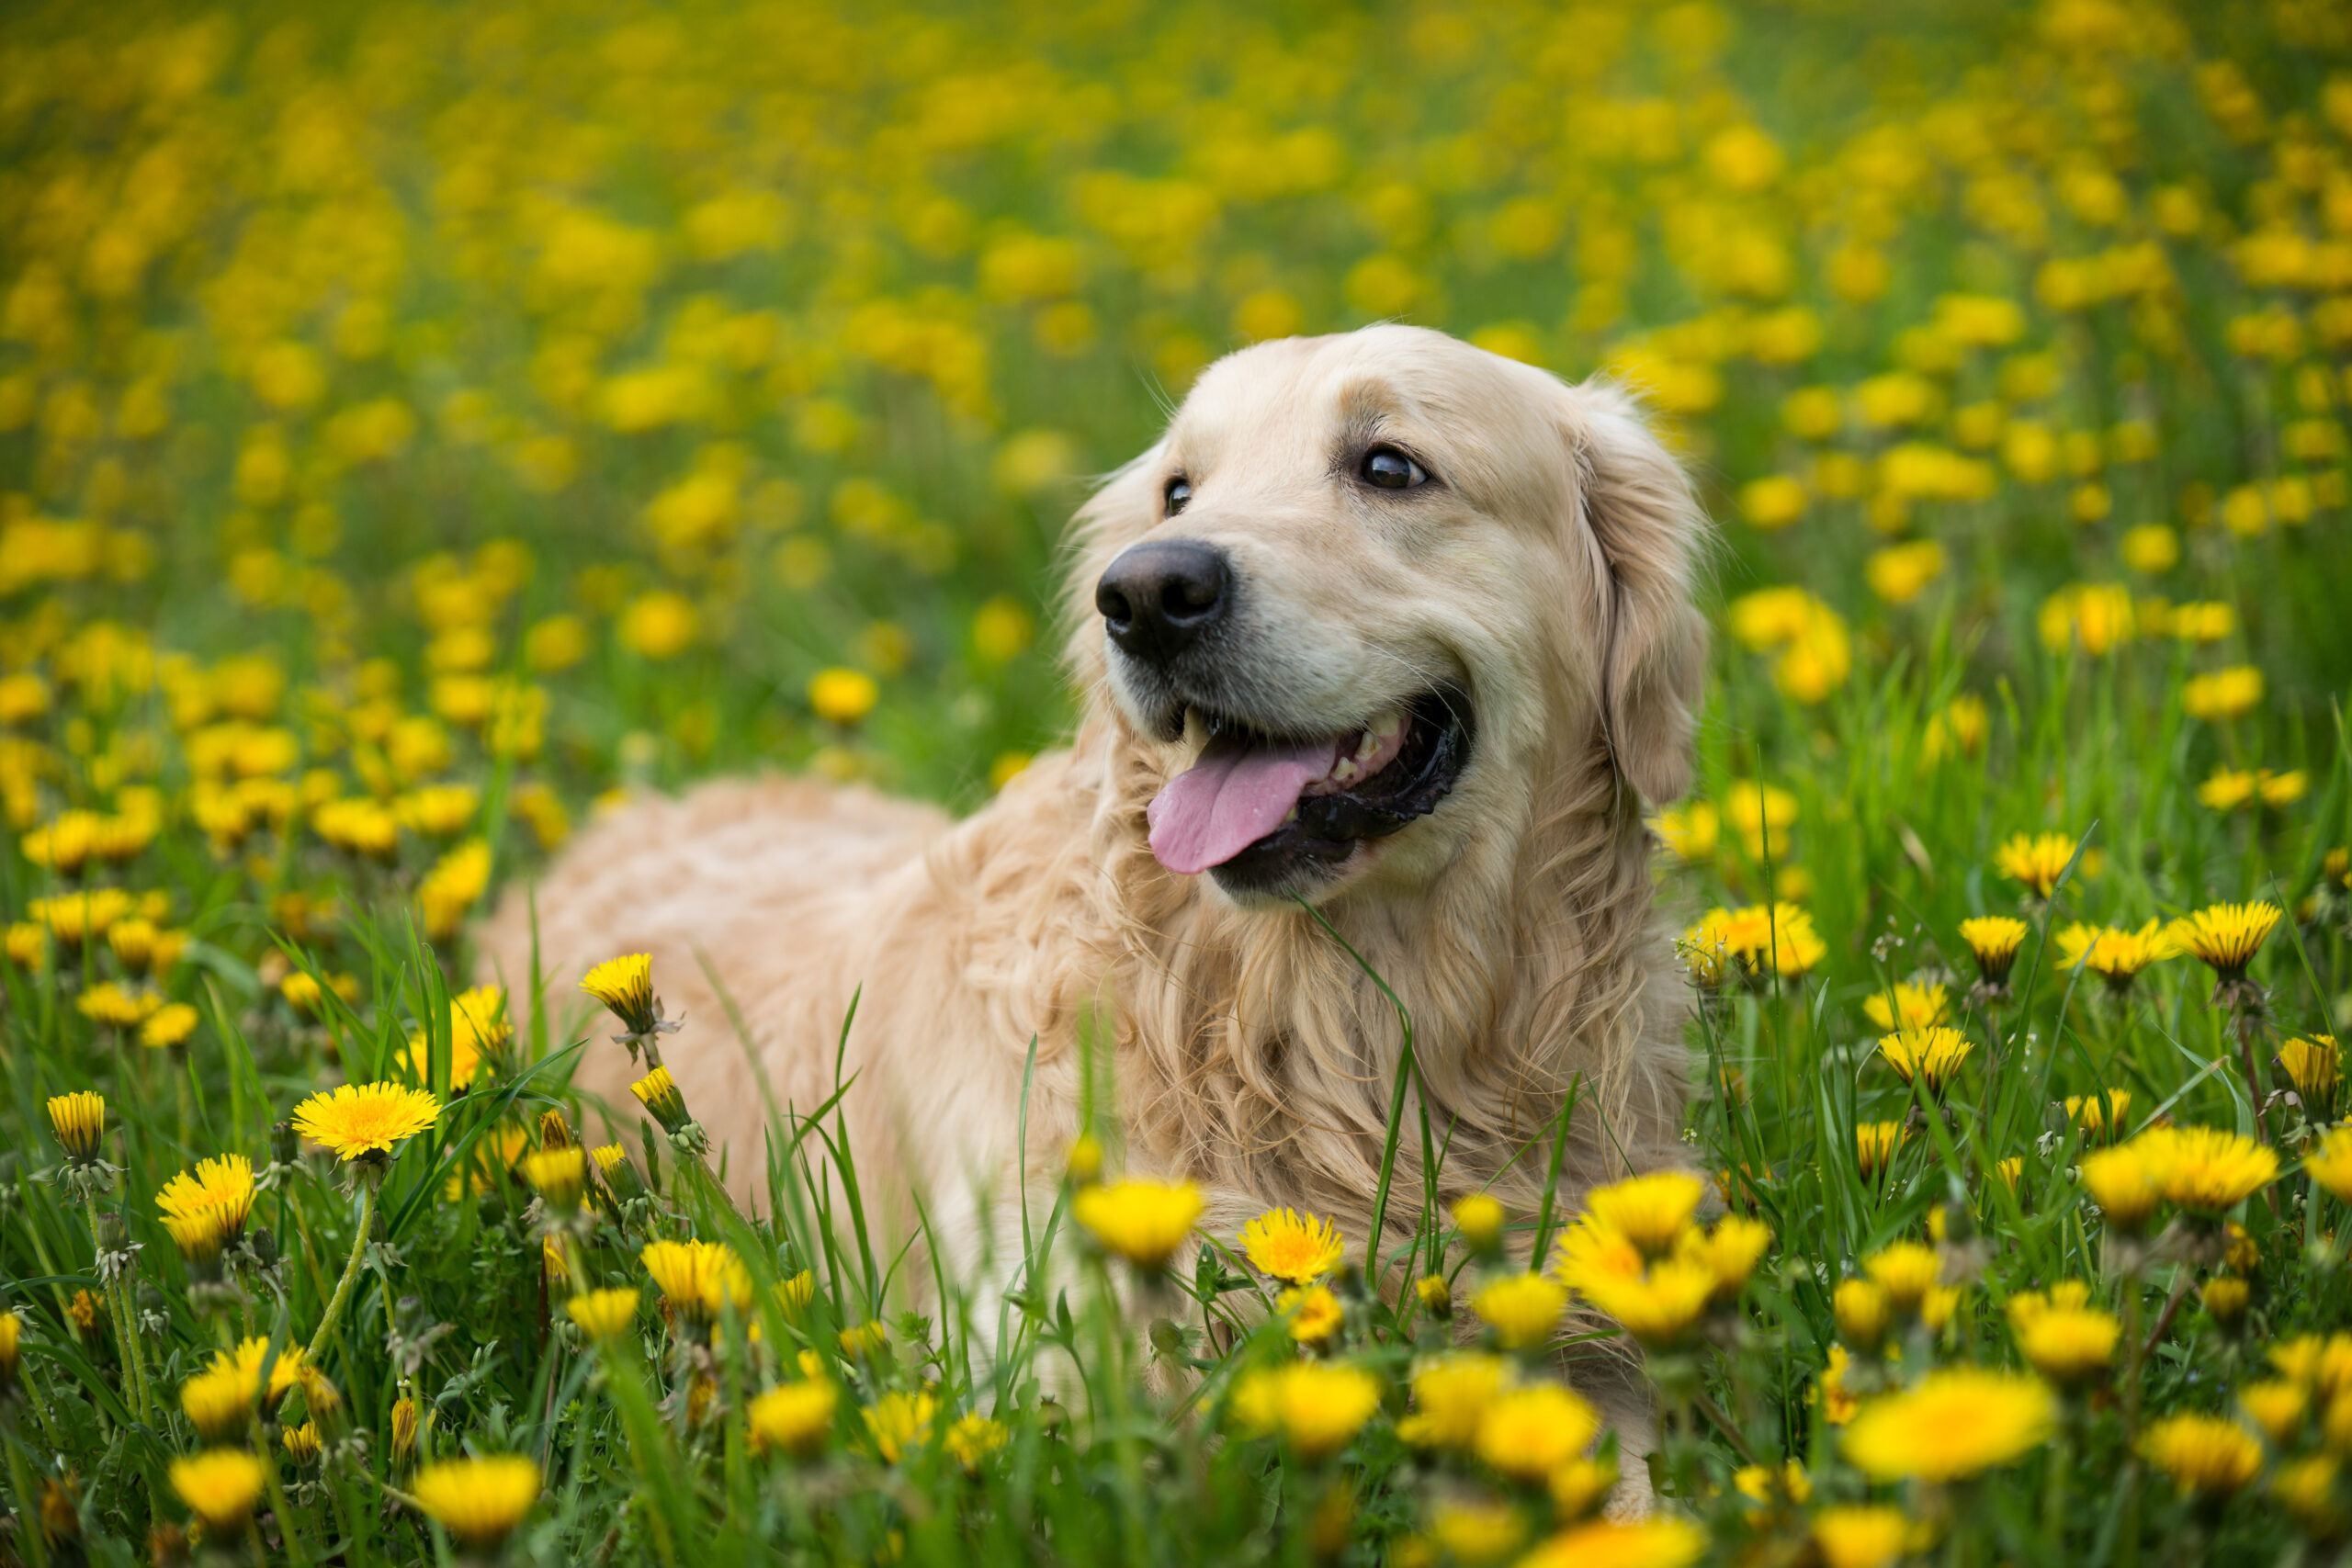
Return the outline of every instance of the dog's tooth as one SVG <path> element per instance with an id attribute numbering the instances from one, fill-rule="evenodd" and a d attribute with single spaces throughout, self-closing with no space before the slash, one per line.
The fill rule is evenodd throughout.
<path id="1" fill-rule="evenodd" d="M 1285 814 L 1283 820 L 1284 825 L 1295 822 L 1299 817 L 1298 806 L 1295 802 Z"/>
<path id="2" fill-rule="evenodd" d="M 1368 759 L 1380 748 L 1380 739 L 1368 729 L 1360 739 L 1353 755 L 1356 761 L 1361 761 Z"/>
<path id="3" fill-rule="evenodd" d="M 1403 728 L 1404 716 L 1401 710 L 1393 710 L 1378 720 L 1372 732 L 1382 741 L 1394 738 Z"/>
<path id="4" fill-rule="evenodd" d="M 1336 782 L 1343 784 L 1351 782 L 1357 776 L 1360 772 L 1356 760 L 1351 758 L 1343 758 L 1336 765 L 1329 776 Z"/>

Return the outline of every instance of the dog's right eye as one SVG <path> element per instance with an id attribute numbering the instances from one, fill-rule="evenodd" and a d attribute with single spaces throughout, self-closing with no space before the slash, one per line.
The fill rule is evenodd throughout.
<path id="1" fill-rule="evenodd" d="M 1171 517 L 1181 513 L 1192 499 L 1192 488 L 1188 480 L 1181 475 L 1168 480 L 1164 492 L 1165 514 Z"/>
<path id="2" fill-rule="evenodd" d="M 1368 482 L 1379 488 L 1396 490 L 1411 488 L 1426 482 L 1428 476 L 1413 459 L 1393 446 L 1374 446 L 1366 454 L 1362 466 L 1362 476 Z"/>

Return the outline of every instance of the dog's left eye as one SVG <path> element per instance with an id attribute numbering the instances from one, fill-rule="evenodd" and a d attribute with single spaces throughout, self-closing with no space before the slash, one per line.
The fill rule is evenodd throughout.
<path id="1" fill-rule="evenodd" d="M 1428 475 L 1414 460 L 1395 447 L 1382 446 L 1371 448 L 1363 461 L 1361 475 L 1366 481 L 1379 488 L 1396 490 L 1413 488 L 1427 482 Z"/>

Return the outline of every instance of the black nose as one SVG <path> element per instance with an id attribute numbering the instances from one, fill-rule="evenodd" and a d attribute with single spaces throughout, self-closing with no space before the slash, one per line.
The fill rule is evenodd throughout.
<path id="1" fill-rule="evenodd" d="M 1224 615 L 1230 598 L 1230 568 L 1224 551 L 1193 540 L 1165 539 L 1136 544 L 1115 558 L 1098 583 L 1095 600 L 1112 640 L 1129 656 L 1162 664 L 1183 649 Z"/>

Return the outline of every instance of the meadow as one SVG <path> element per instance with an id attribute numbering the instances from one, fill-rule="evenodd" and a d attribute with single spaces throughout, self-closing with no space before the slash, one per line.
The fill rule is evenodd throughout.
<path id="1" fill-rule="evenodd" d="M 979 5 L 296 3 L 275 7 L 23 6 L 0 33 L 0 1563 L 868 1562 L 1687 1564 L 2344 1562 L 2352 1550 L 2352 1144 L 2338 1032 L 2352 1032 L 2352 14 L 2320 0 L 1962 4 Z M 650 1071 L 639 1138 L 593 1148 L 568 1078 L 586 1053 L 723 1043 L 722 1018 L 670 1032 L 627 953 L 481 987 L 468 929 L 612 799 L 768 766 L 976 807 L 1064 730 L 1058 534 L 1090 480 L 1143 447 L 1201 366 L 1247 342 L 1396 318 L 1445 328 L 1498 354 L 1641 388 L 1722 527 L 1700 787 L 1657 810 L 1658 878 L 1691 986 L 1690 1166 L 1532 1214 L 1385 1190 L 1408 1247 L 1275 1213 L 1238 1236 L 1198 1234 L 1187 1190 L 1126 1176 L 1114 1118 L 1045 1162 L 1066 1174 L 1006 1297 L 970 1298 L 865 1212 L 838 1100 L 778 1114 L 753 1206 L 730 1201 L 688 1105 Z M 1655 1455 L 1623 1453 L 1559 1369 L 1601 1343 L 1642 1363 L 1664 1422 Z M 1396 1080 L 1389 1153 L 1443 1142 Z M 1659 1500 L 1645 1520 L 1609 1505 L 1637 1464 Z"/>

